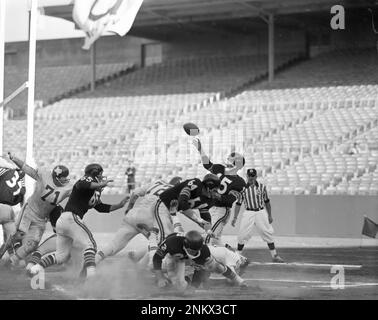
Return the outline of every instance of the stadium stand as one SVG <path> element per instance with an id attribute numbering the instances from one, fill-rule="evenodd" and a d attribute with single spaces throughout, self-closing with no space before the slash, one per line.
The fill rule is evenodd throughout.
<path id="1" fill-rule="evenodd" d="M 36 100 L 43 101 L 43 104 L 47 105 L 86 90 L 90 89 L 91 65 L 78 65 L 74 66 L 37 67 L 36 71 Z M 135 69 L 135 66 L 130 63 L 118 63 L 114 64 L 100 64 L 96 66 L 96 75 L 97 83 L 102 83 L 118 77 Z M 27 80 L 28 74 L 28 70 L 12 66 L 6 66 L 5 71 L 5 96 L 7 96 Z M 25 115 L 27 93 L 25 92 L 8 105 L 14 116 Z"/>
<path id="2" fill-rule="evenodd" d="M 172 61 L 143 68 L 100 86 L 95 93 L 81 93 L 78 98 L 66 99 L 38 110 L 36 114 L 36 157 L 40 165 L 51 166 L 62 161 L 71 169 L 74 178 L 78 178 L 85 163 L 93 161 L 103 163 L 107 174 L 115 179 L 114 187 L 109 189 L 108 193 L 119 193 L 125 185 L 124 171 L 127 159 L 133 159 L 137 169 L 136 181 L 143 184 L 157 178 L 178 175 L 188 178 L 205 174 L 199 158 L 191 145 L 191 139 L 183 133 L 182 126 L 185 122 L 195 122 L 201 129 L 201 137 L 208 143 L 212 142 L 213 146 L 209 153 L 214 161 L 223 161 L 233 146 L 244 149 L 247 167 L 256 167 L 268 184 L 271 193 L 290 194 L 376 193 L 376 187 L 378 118 L 377 85 L 368 84 L 329 86 L 334 82 L 323 83 L 322 71 L 340 76 L 339 71 L 345 59 L 368 65 L 375 61 L 370 50 L 362 50 L 360 59 L 357 52 L 349 51 L 339 52 L 336 60 L 316 73 L 316 68 L 326 63 L 328 55 L 324 54 L 309 61 L 303 62 L 278 75 L 276 86 L 282 89 L 264 89 L 265 84 L 259 85 L 228 98 L 224 98 L 224 93 L 251 81 L 262 77 L 267 72 L 259 57 L 254 60 L 250 57 L 217 57 Z M 14 120 L 5 125 L 6 135 L 13 137 L 5 142 L 5 147 L 18 149 L 24 155 L 21 143 L 26 135 L 26 126 Z M 348 154 L 346 150 L 351 141 L 366 145 L 365 151 L 356 155 Z M 348 69 L 343 79 L 346 83 L 375 82 L 368 77 L 348 79 Z M 295 88 L 296 84 L 290 81 L 291 77 L 304 79 L 302 85 L 307 87 Z M 287 55 L 278 59 L 283 65 L 291 59 Z M 286 83 L 291 83 L 293 88 L 286 88 Z M 327 86 L 315 87 L 321 83 Z M 328 74 L 325 79 L 333 79 Z M 356 68 L 352 62 L 350 68 Z"/>

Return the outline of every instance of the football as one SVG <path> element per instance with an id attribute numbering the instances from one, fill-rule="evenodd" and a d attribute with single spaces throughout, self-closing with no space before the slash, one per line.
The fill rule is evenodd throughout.
<path id="1" fill-rule="evenodd" d="M 187 134 L 191 136 L 195 136 L 199 134 L 199 130 L 198 126 L 193 123 L 185 123 L 183 126 L 184 129 Z"/>

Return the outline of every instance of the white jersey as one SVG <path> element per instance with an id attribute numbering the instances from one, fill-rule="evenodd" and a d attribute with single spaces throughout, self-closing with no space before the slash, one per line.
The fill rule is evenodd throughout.
<path id="1" fill-rule="evenodd" d="M 167 183 L 162 180 L 158 180 L 148 186 L 137 188 L 134 193 L 138 195 L 139 197 L 136 201 L 134 207 L 142 209 L 149 209 L 157 203 L 155 202 L 159 199 L 159 195 L 166 190 L 172 187 L 173 186 Z"/>
<path id="2" fill-rule="evenodd" d="M 41 218 L 47 218 L 52 209 L 69 195 L 71 189 L 66 186 L 59 187 L 54 184 L 53 179 L 51 173 L 46 171 L 36 170 L 37 173 L 36 180 L 35 188 L 33 194 L 28 198 L 27 203 L 34 212 Z"/>
<path id="3" fill-rule="evenodd" d="M 146 224 L 149 227 L 153 227 L 154 215 L 155 207 L 159 199 L 159 195 L 164 191 L 171 187 L 171 185 L 159 179 L 150 185 L 143 187 L 138 188 L 134 190 L 134 194 L 139 195 L 133 207 L 130 211 L 125 217 L 125 222 L 131 225 L 136 225 L 140 223 Z"/>

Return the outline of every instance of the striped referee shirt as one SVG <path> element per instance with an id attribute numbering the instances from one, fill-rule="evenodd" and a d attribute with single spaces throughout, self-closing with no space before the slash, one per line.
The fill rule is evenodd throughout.
<path id="1" fill-rule="evenodd" d="M 242 193 L 242 195 L 243 201 L 247 210 L 257 211 L 263 209 L 265 205 L 264 204 L 270 201 L 267 192 L 266 187 L 264 184 L 256 182 L 256 183 L 252 185 L 248 184 L 246 188 Z"/>

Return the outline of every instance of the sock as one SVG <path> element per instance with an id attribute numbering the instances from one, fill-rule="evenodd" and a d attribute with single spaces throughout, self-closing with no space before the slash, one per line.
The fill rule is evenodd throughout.
<path id="1" fill-rule="evenodd" d="M 174 229 L 174 232 L 180 233 L 184 233 L 184 229 L 183 229 L 180 219 L 176 216 L 178 215 L 171 215 L 172 220 Z"/>
<path id="2" fill-rule="evenodd" d="M 151 232 L 151 234 L 148 240 L 149 240 L 149 246 L 150 250 L 154 250 L 153 249 L 158 247 L 158 231 L 157 233 L 155 229 L 152 229 Z"/>
<path id="3" fill-rule="evenodd" d="M 91 248 L 86 248 L 88 249 L 85 249 L 83 254 L 84 258 L 84 268 L 87 268 L 88 271 L 88 267 L 95 267 L 96 265 L 95 260 L 95 256 L 96 252 L 95 249 Z"/>
<path id="4" fill-rule="evenodd" d="M 236 276 L 235 272 L 233 272 L 227 265 L 226 267 L 226 271 L 223 273 L 221 274 L 224 276 L 228 279 L 233 280 Z"/>
<path id="5" fill-rule="evenodd" d="M 243 250 L 244 246 L 244 244 L 242 244 L 238 243 L 237 250 L 238 251 L 242 252 L 241 251 Z"/>
<path id="6" fill-rule="evenodd" d="M 37 250 L 38 251 L 33 252 L 30 259 L 29 263 L 36 264 L 38 264 L 40 261 L 42 257 L 41 253 Z"/>
<path id="7" fill-rule="evenodd" d="M 96 272 L 96 267 L 94 266 L 91 266 L 87 267 L 87 277 L 91 277 L 95 276 Z"/>
<path id="8" fill-rule="evenodd" d="M 274 243 L 268 243 L 268 245 L 272 258 L 274 258 L 277 254 Z"/>
<path id="9" fill-rule="evenodd" d="M 43 268 L 46 268 L 57 263 L 56 258 L 56 257 L 55 253 L 52 253 L 41 259 L 39 263 Z"/>

